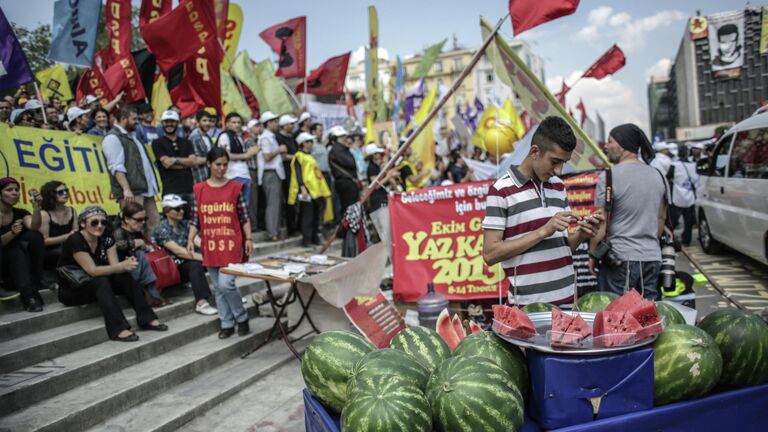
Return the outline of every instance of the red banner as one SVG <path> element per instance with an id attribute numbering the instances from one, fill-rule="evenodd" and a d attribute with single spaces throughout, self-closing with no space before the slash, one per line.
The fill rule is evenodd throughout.
<path id="1" fill-rule="evenodd" d="M 213 0 L 214 6 L 215 23 L 217 30 L 217 34 L 219 41 L 223 42 L 225 38 L 227 21 L 229 6 L 229 0 Z"/>
<path id="2" fill-rule="evenodd" d="M 485 216 L 486 198 L 491 181 L 422 189 L 411 192 L 395 194 L 389 201 L 392 243 L 392 256 L 394 275 L 394 295 L 397 300 L 414 303 L 427 292 L 427 284 L 433 281 L 436 291 L 453 300 L 465 300 L 483 298 L 498 298 L 500 289 L 502 298 L 506 298 L 509 284 L 500 265 L 488 267 L 482 258 L 483 240 L 482 222 Z"/>
<path id="3" fill-rule="evenodd" d="M 406 327 L 403 319 L 395 307 L 385 298 L 380 290 L 375 297 L 364 297 L 358 296 L 354 298 L 345 305 L 343 309 L 348 318 L 365 337 L 378 348 L 384 348 L 388 347 L 391 340 L 397 333 Z"/>
<path id="4" fill-rule="evenodd" d="M 571 174 L 564 174 L 561 177 L 565 184 L 570 208 L 573 213 L 582 217 L 587 216 L 593 213 L 595 209 L 594 203 L 595 197 L 595 191 L 599 176 L 601 171 L 597 170 Z M 580 293 L 597 290 L 597 278 L 589 272 L 588 267 L 589 260 L 587 243 L 583 243 L 577 250 L 573 252 L 573 263 L 576 274 L 576 284 Z M 576 227 L 575 223 L 569 229 L 571 233 Z"/>
<path id="5" fill-rule="evenodd" d="M 131 4 L 130 0 L 107 0 L 106 7 L 107 47 L 111 63 L 127 55 L 130 55 L 131 47 Z"/>
<path id="6" fill-rule="evenodd" d="M 297 94 L 304 92 L 320 96 L 338 96 L 342 95 L 350 57 L 351 53 L 348 53 L 338 56 L 329 59 L 319 67 L 313 71 L 305 80 L 299 83 L 295 91 Z"/>
<path id="7" fill-rule="evenodd" d="M 85 96 L 92 95 L 99 97 L 101 105 L 106 105 L 114 96 L 111 92 L 101 72 L 96 68 L 93 69 L 86 69 L 81 77 L 76 90 L 76 99 L 80 105 L 83 105 Z"/>
<path id="8" fill-rule="evenodd" d="M 172 0 L 142 0 L 139 16 L 139 24 L 141 28 L 146 24 L 150 23 L 171 11 L 172 5 Z"/>
<path id="9" fill-rule="evenodd" d="M 199 96 L 200 100 L 207 106 L 213 107 L 219 112 L 221 112 L 221 89 L 220 66 L 222 62 L 224 53 L 222 51 L 221 46 L 216 38 L 212 38 L 200 50 L 185 61 L 185 74 L 184 79 Z"/>
<path id="10" fill-rule="evenodd" d="M 258 35 L 279 55 L 278 68 L 275 75 L 285 77 L 304 77 L 306 72 L 306 16 L 301 16 L 273 26 L 263 31 Z"/>
<path id="11" fill-rule="evenodd" d="M 106 71 L 104 78 L 112 94 L 117 94 L 121 91 L 125 91 L 124 103 L 130 103 L 139 100 L 145 99 L 146 95 L 135 63 L 133 58 L 129 53 L 126 57 L 121 58 Z"/>

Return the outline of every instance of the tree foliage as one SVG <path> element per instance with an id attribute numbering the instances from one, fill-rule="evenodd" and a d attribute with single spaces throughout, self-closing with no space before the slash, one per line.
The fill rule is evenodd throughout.
<path id="1" fill-rule="evenodd" d="M 11 23 L 25 55 L 32 70 L 37 71 L 51 66 L 55 63 L 47 57 L 50 49 L 51 35 L 50 24 L 43 24 L 31 30 L 21 26 Z"/>

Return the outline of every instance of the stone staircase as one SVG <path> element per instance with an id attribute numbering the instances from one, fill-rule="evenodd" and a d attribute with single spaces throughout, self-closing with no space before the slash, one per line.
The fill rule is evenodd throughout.
<path id="1" fill-rule="evenodd" d="M 108 340 L 100 312 L 95 304 L 79 307 L 67 307 L 59 304 L 53 291 L 41 291 L 46 303 L 44 313 L 33 314 L 23 311 L 20 304 L 4 304 L 0 310 L 0 431 L 170 431 L 182 429 L 184 425 L 252 385 L 256 385 L 273 371 L 291 362 L 298 364 L 282 340 L 272 341 L 244 360 L 239 357 L 268 335 L 274 321 L 268 304 L 254 305 L 249 295 L 265 289 L 264 282 L 240 278 L 237 282 L 245 298 L 250 316 L 251 334 L 245 337 L 234 336 L 225 340 L 218 340 L 219 318 L 194 314 L 194 299 L 189 288 L 175 288 L 166 293 L 173 303 L 155 310 L 159 317 L 171 329 L 166 332 L 139 331 L 140 342 L 122 343 Z M 301 250 L 299 236 L 275 243 L 256 237 L 253 258 Z M 133 309 L 126 308 L 126 316 L 135 328 Z M 288 285 L 273 286 L 275 293 L 286 292 Z M 303 349 L 309 341 L 305 338 L 295 344 L 298 349 Z"/>

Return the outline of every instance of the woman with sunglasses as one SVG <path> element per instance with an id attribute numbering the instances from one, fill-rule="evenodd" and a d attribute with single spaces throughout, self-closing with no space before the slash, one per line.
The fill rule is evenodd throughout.
<path id="1" fill-rule="evenodd" d="M 134 201 L 126 201 L 122 207 L 121 214 L 121 225 L 113 231 L 118 257 L 121 261 L 129 257 L 135 257 L 138 263 L 137 268 L 131 272 L 131 275 L 147 293 L 150 306 L 155 307 L 162 307 L 172 302 L 162 297 L 156 286 L 156 276 L 144 254 L 150 249 L 144 237 L 144 231 L 147 218 L 146 212 L 142 204 Z"/>
<path id="2" fill-rule="evenodd" d="M 41 196 L 35 189 L 30 190 L 33 211 L 31 215 L 27 210 L 15 207 L 20 201 L 20 184 L 15 178 L 11 177 L 0 178 L 0 237 L 3 251 L 2 260 L 3 274 L 8 275 L 12 286 L 18 291 L 25 309 L 29 312 L 42 312 L 43 301 L 38 291 L 42 285 L 43 264 L 45 251 L 44 240 L 39 231 L 41 223 Z"/>
<path id="3" fill-rule="evenodd" d="M 190 252 L 187 248 L 189 232 L 189 221 L 184 219 L 186 203 L 179 195 L 168 194 L 163 197 L 161 204 L 164 216 L 154 233 L 155 242 L 166 250 L 173 256 L 183 283 L 189 282 L 196 300 L 195 311 L 203 315 L 217 315 L 217 309 L 211 305 L 212 296 L 202 263 L 203 257 L 199 252 L 194 251 Z"/>
<path id="4" fill-rule="evenodd" d="M 203 263 L 214 283 L 217 308 L 221 324 L 220 339 L 229 338 L 234 332 L 236 323 L 238 335 L 243 336 L 250 332 L 247 312 L 243 305 L 241 293 L 235 284 L 235 277 L 220 272 L 221 268 L 233 263 L 246 262 L 252 251 L 251 233 L 248 209 L 243 191 L 243 184 L 226 177 L 229 161 L 229 152 L 221 147 L 215 147 L 208 152 L 206 160 L 211 175 L 207 180 L 196 184 L 193 189 L 196 206 L 192 206 L 189 232 L 186 246 L 189 253 L 195 253 L 194 238 L 201 232 L 201 241 Z"/>
<path id="5" fill-rule="evenodd" d="M 64 182 L 56 181 L 51 181 L 44 184 L 41 189 L 42 200 L 41 225 L 40 232 L 44 239 L 46 249 L 45 253 L 44 268 L 48 270 L 55 270 L 61 250 L 61 246 L 68 237 L 77 230 L 77 211 L 72 207 L 67 205 L 69 198 L 69 190 Z"/>
<path id="6" fill-rule="evenodd" d="M 141 287 L 129 274 L 139 266 L 135 257 L 129 257 L 121 262 L 118 258 L 114 237 L 104 233 L 108 223 L 106 212 L 99 206 L 88 206 L 78 217 L 79 231 L 69 236 L 63 245 L 58 267 L 74 266 L 84 271 L 91 279 L 78 286 L 72 286 L 67 279 L 59 277 L 59 301 L 68 306 L 82 305 L 97 302 L 103 313 L 107 334 L 111 340 L 129 342 L 137 341 L 139 337 L 132 330 L 122 311 L 115 294 L 123 294 L 136 313 L 136 320 L 141 329 L 157 331 L 167 331 L 168 327 L 160 322 L 145 299 Z"/>

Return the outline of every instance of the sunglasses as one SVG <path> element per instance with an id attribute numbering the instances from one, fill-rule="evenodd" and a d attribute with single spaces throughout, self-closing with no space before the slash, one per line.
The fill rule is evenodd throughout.
<path id="1" fill-rule="evenodd" d="M 65 188 L 65 189 L 58 190 L 56 191 L 57 195 L 61 196 L 66 195 L 68 195 L 69 191 L 69 190 Z"/>
<path id="2" fill-rule="evenodd" d="M 94 219 L 89 222 L 89 224 L 91 227 L 95 227 L 100 226 L 106 227 L 108 222 L 107 221 L 106 219 Z"/>
<path id="3" fill-rule="evenodd" d="M 132 219 L 137 222 L 143 223 L 147 221 L 148 218 L 146 217 L 140 218 L 130 217 L 130 219 Z"/>

